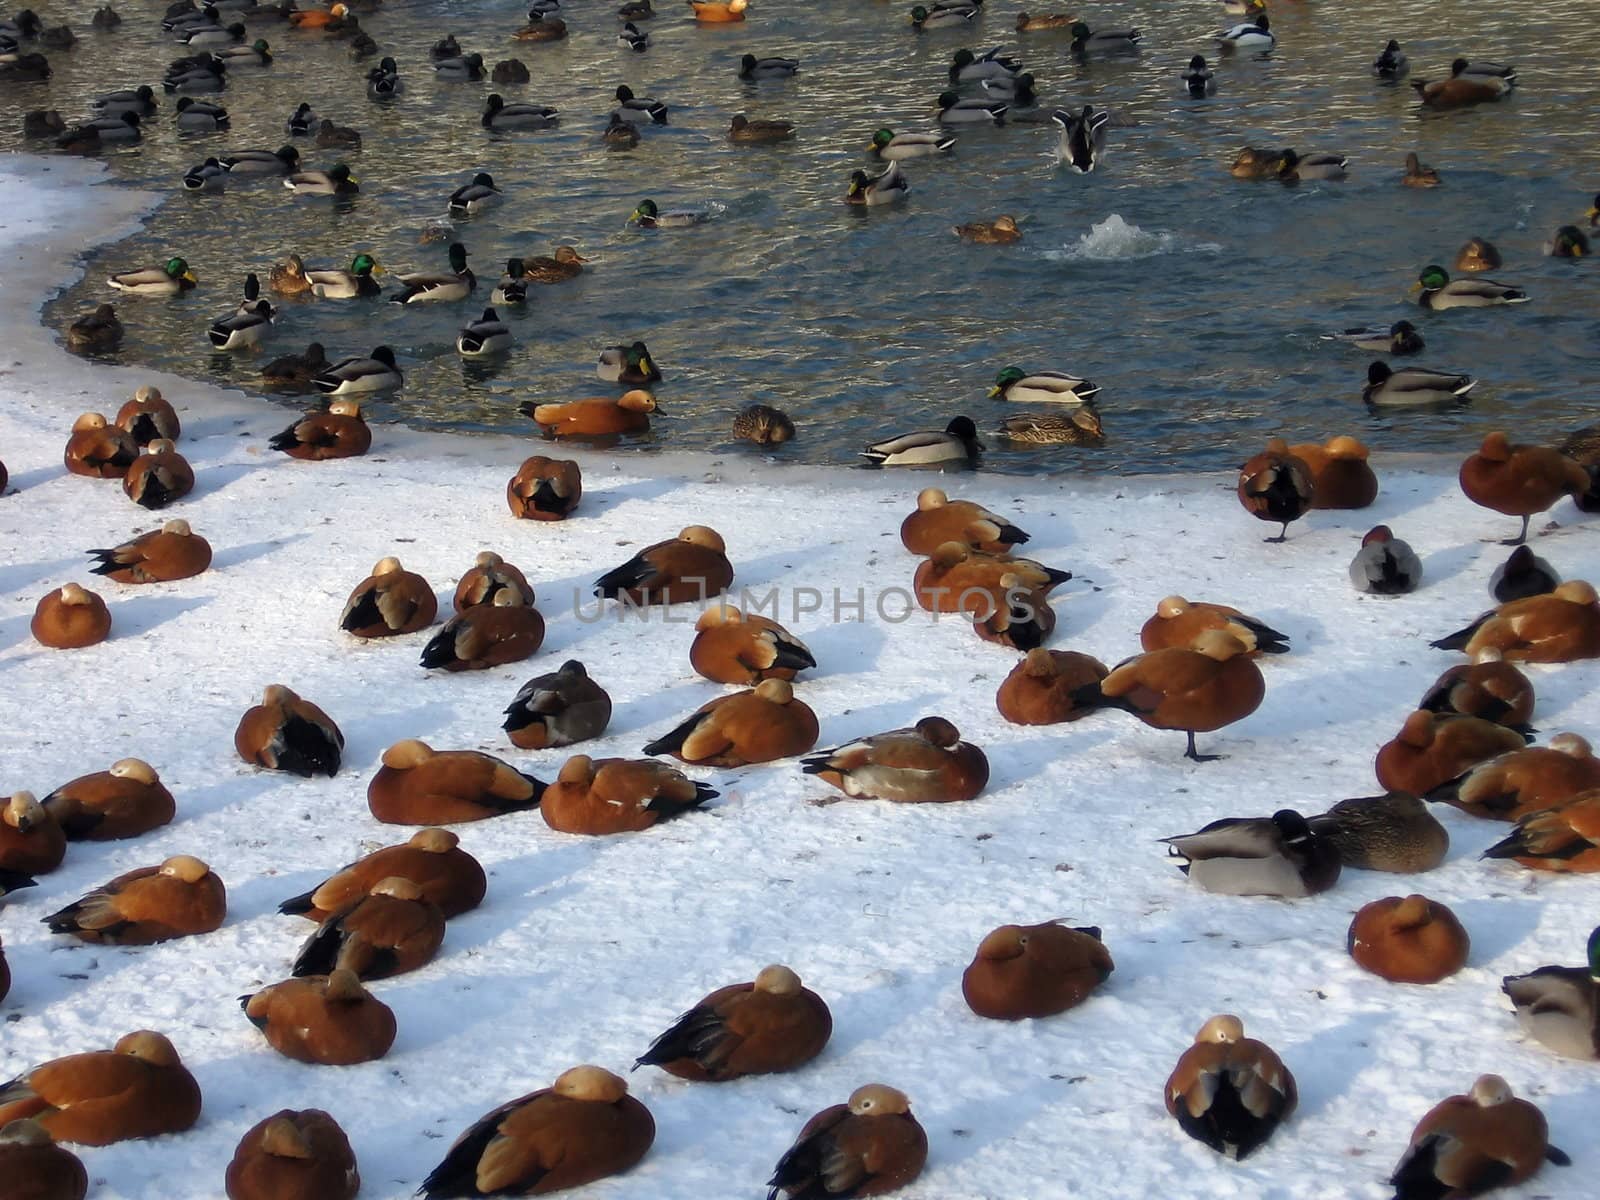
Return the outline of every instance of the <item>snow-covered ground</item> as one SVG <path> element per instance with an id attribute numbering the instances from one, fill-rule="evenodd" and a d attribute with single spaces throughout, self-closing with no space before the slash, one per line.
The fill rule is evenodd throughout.
<path id="1" fill-rule="evenodd" d="M 1028 553 L 1077 577 L 1058 592 L 1056 645 L 1120 659 L 1162 595 L 1231 602 L 1292 635 L 1294 653 L 1268 661 L 1266 702 L 1245 722 L 1201 741 L 1226 760 L 1198 766 L 1182 759 L 1183 738 L 1111 713 L 1053 729 L 1006 725 L 992 698 L 1017 656 L 977 640 L 961 621 L 898 618 L 915 564 L 896 534 L 927 474 L 792 470 L 745 458 L 582 453 L 584 505 L 562 525 L 513 521 L 502 491 L 536 438 L 444 437 L 379 426 L 367 458 L 305 465 L 265 449 L 290 415 L 253 397 L 70 359 L 34 321 L 44 296 L 76 270 L 74 251 L 135 219 L 149 198 L 99 185 L 96 166 L 15 158 L 0 165 L 0 451 L 14 488 L 0 504 L 0 789 L 47 791 L 126 755 L 150 760 L 178 798 L 178 819 L 142 841 L 73 845 L 63 868 L 0 910 L 0 930 L 15 979 L 0 1026 L 0 1078 L 145 1026 L 168 1033 L 205 1091 L 201 1123 L 183 1135 L 83 1152 L 97 1197 L 213 1196 L 243 1130 L 280 1106 L 328 1108 L 351 1134 L 370 1197 L 409 1195 L 467 1122 L 583 1061 L 621 1070 L 703 993 L 782 960 L 832 1005 L 836 1032 L 820 1059 L 791 1075 L 689 1085 L 646 1067 L 629 1080 L 658 1123 L 656 1146 L 638 1168 L 585 1194 L 654 1200 L 754 1196 L 806 1116 L 871 1080 L 900 1086 L 930 1134 L 931 1159 L 907 1200 L 1026 1200 L 1071 1196 L 1386 1197 L 1384 1180 L 1425 1108 L 1493 1070 L 1542 1107 L 1575 1166 L 1545 1170 L 1523 1195 L 1588 1197 L 1599 1168 L 1600 1067 L 1560 1059 L 1520 1037 L 1498 985 L 1502 974 L 1580 960 L 1600 911 L 1600 881 L 1539 875 L 1477 857 L 1504 830 L 1442 810 L 1453 844 L 1445 866 L 1420 879 L 1348 871 L 1333 891 L 1299 903 L 1211 896 L 1188 885 L 1155 840 L 1214 820 L 1374 793 L 1373 756 L 1438 672 L 1460 659 L 1426 645 L 1487 606 L 1486 581 L 1516 523 L 1468 504 L 1449 464 L 1378 462 L 1384 493 L 1368 513 L 1317 513 L 1272 546 L 1221 477 L 1100 479 L 952 477 L 948 488 L 1011 515 L 1034 535 Z M 309 925 L 274 908 L 362 852 L 409 836 L 369 817 L 364 790 L 383 748 L 402 737 L 491 752 L 551 779 L 564 753 L 521 754 L 503 740 L 499 714 L 524 679 L 577 656 L 617 702 L 611 732 L 588 752 L 631 755 L 720 689 L 690 672 L 691 620 L 597 619 L 587 586 L 603 570 L 691 522 L 721 530 L 741 586 L 781 595 L 781 615 L 821 663 L 797 692 L 820 716 L 823 746 L 941 713 L 990 756 L 991 786 L 966 805 L 811 804 L 835 794 L 788 763 L 697 774 L 722 790 L 710 808 L 644 834 L 591 840 L 552 833 L 536 812 L 458 828 L 491 875 L 486 904 L 451 923 L 441 954 L 427 969 L 373 986 L 399 1016 L 399 1041 L 384 1061 L 337 1070 L 281 1059 L 243 1018 L 235 997 L 282 978 Z M 395 553 L 447 597 L 483 548 L 496 549 L 534 581 L 550 633 L 532 662 L 463 676 L 424 672 L 416 661 L 427 635 L 360 645 L 335 626 L 346 595 L 378 558 Z M 1235 1011 L 1297 1074 L 1302 1107 L 1264 1151 L 1235 1166 L 1183 1136 L 1161 1107 L 1162 1082 L 1202 1021 Z M 965 1009 L 958 982 L 981 936 L 996 924 L 1060 918 L 1101 925 L 1117 971 L 1082 1008 L 1043 1022 L 988 1023 Z M 229 885 L 229 920 L 218 933 L 142 949 L 90 948 L 47 933 L 37 919 L 118 873 L 183 851 L 205 858 Z M 65 475 L 60 454 L 73 415 L 115 409 L 143 382 L 156 382 L 180 409 L 197 491 L 166 515 L 137 510 L 114 484 Z M 1369 899 L 1416 890 L 1452 905 L 1474 939 L 1468 968 L 1434 988 L 1389 985 L 1358 970 L 1343 949 L 1350 915 Z M 349 740 L 338 778 L 307 782 L 246 768 L 231 748 L 236 719 L 272 681 L 288 684 L 332 714 Z M 90 578 L 84 552 L 152 527 L 182 515 L 216 550 L 209 572 L 176 584 L 128 588 Z M 112 640 L 82 652 L 42 650 L 27 633 L 37 597 L 70 579 L 90 583 L 112 607 Z M 1424 556 L 1425 588 L 1400 600 L 1357 596 L 1344 575 L 1361 533 L 1382 519 Z M 1594 734 L 1596 664 L 1533 668 L 1541 731 Z M 1569 578 L 1598 574 L 1597 527 L 1563 503 L 1537 547 Z"/>

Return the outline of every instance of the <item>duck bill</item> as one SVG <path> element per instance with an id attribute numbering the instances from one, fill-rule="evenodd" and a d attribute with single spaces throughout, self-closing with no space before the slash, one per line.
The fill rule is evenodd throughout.
<path id="1" fill-rule="evenodd" d="M 992 399 L 998 398 L 1003 394 L 1003 390 L 1000 386 L 996 385 L 989 388 L 987 394 L 987 398 Z"/>
<path id="2" fill-rule="evenodd" d="M 198 280 L 193 270 L 186 270 L 181 277 L 183 280 L 192 284 L 197 284 Z"/>
<path id="3" fill-rule="evenodd" d="M 1419 293 L 1423 290 L 1421 282 L 1414 282 L 1408 290 L 1409 293 L 1414 295 Z"/>
<path id="4" fill-rule="evenodd" d="M 1600 206 L 1593 206 L 1588 209 L 1586 213 L 1586 218 L 1592 222 L 1600 217 Z"/>

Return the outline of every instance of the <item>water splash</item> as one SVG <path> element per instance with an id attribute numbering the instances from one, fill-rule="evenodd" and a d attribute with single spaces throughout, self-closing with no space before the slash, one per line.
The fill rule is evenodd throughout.
<path id="1" fill-rule="evenodd" d="M 1089 232 L 1081 236 L 1076 243 L 1071 243 L 1059 249 L 1043 251 L 1042 257 L 1052 261 L 1086 260 L 1103 261 L 1141 258 L 1176 252 L 1219 253 L 1223 247 L 1215 243 L 1190 241 L 1169 232 L 1151 232 L 1127 221 L 1118 214 L 1113 213 L 1104 220 L 1093 224 Z"/>

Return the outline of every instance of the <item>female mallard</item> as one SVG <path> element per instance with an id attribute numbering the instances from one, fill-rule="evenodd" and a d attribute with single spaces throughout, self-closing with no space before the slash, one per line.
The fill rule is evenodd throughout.
<path id="1" fill-rule="evenodd" d="M 1450 109 L 1499 100 L 1511 91 L 1513 85 L 1497 75 L 1456 74 L 1441 80 L 1412 80 L 1411 85 L 1417 92 L 1423 106 L 1434 109 Z"/>
<path id="2" fill-rule="evenodd" d="M 311 136 L 317 128 L 319 121 L 309 103 L 302 102 L 286 121 L 286 130 L 290 136 Z"/>
<path id="3" fill-rule="evenodd" d="M 1007 244 L 1020 240 L 1023 235 L 1014 216 L 1001 215 L 992 222 L 975 222 L 952 227 L 954 234 L 961 240 L 978 244 Z"/>
<path id="4" fill-rule="evenodd" d="M 360 132 L 352 128 L 340 126 L 330 119 L 323 119 L 317 126 L 314 140 L 317 148 L 360 148 L 362 140 Z"/>
<path id="5" fill-rule="evenodd" d="M 1361 349 L 1389 355 L 1405 355 L 1420 352 L 1425 344 L 1421 335 L 1410 322 L 1401 320 L 1390 326 L 1376 326 L 1346 329 L 1337 333 L 1324 334 L 1321 339 L 1340 341 Z"/>
<path id="6" fill-rule="evenodd" d="M 968 24 L 982 11 L 978 3 L 959 4 L 935 4 L 932 8 L 922 5 L 914 6 L 910 12 L 910 23 L 919 33 L 926 30 L 948 29 Z"/>
<path id="7" fill-rule="evenodd" d="M 154 90 L 148 85 L 142 85 L 136 89 L 122 90 L 105 94 L 92 101 L 91 107 L 104 115 L 115 115 L 125 111 L 134 111 L 145 117 L 153 115 L 158 111 L 159 106 L 154 97 Z"/>
<path id="8" fill-rule="evenodd" d="M 737 413 L 733 422 L 732 431 L 734 437 L 764 445 L 779 444 L 795 437 L 795 427 L 790 417 L 781 410 L 764 404 L 750 404 Z"/>
<path id="9" fill-rule="evenodd" d="M 1003 101 L 978 98 L 962 98 L 956 91 L 946 91 L 938 97 L 939 121 L 945 124 L 974 124 L 979 123 L 1002 124 L 1010 105 Z"/>
<path id="10" fill-rule="evenodd" d="M 1372 74 L 1377 78 L 1390 81 L 1397 81 L 1405 77 L 1409 71 L 1409 61 L 1396 40 L 1390 39 L 1372 66 Z"/>
<path id="11" fill-rule="evenodd" d="M 220 350 L 233 350 L 253 348 L 259 344 L 273 323 L 274 313 L 271 304 L 264 300 L 258 300 L 212 323 L 208 329 L 208 338 L 214 348 Z"/>
<path id="12" fill-rule="evenodd" d="M 313 378 L 312 382 L 319 392 L 331 395 L 346 395 L 399 389 L 403 384 L 403 376 L 397 366 L 393 350 L 387 346 L 378 346 L 367 356 L 353 356 L 340 360 Z"/>
<path id="13" fill-rule="evenodd" d="M 939 134 L 923 134 L 913 133 L 897 134 L 887 128 L 880 128 L 874 134 L 868 149 L 882 160 L 893 161 L 948 153 L 956 142 L 955 138 Z"/>
<path id="14" fill-rule="evenodd" d="M 1270 179 L 1279 177 L 1282 161 L 1289 150 L 1272 150 L 1253 147 L 1244 147 L 1236 156 L 1230 167 L 1230 173 L 1233 177 L 1243 179 Z"/>
<path id="15" fill-rule="evenodd" d="M 1543 246 L 1543 252 L 1546 256 L 1568 258 L 1580 258 L 1590 253 L 1590 242 L 1588 236 L 1575 225 L 1562 225 Z"/>
<path id="16" fill-rule="evenodd" d="M 1415 151 L 1407 154 L 1405 162 L 1405 170 L 1402 180 L 1404 186 L 1416 188 L 1430 188 L 1438 186 L 1440 182 L 1439 174 L 1434 168 L 1422 164 Z"/>
<path id="17" fill-rule="evenodd" d="M 608 146 L 618 149 L 632 149 L 639 144 L 641 137 L 637 126 L 624 119 L 620 113 L 615 111 L 610 114 L 608 123 L 601 135 L 601 140 Z"/>
<path id="18" fill-rule="evenodd" d="M 305 196 L 349 196 L 359 192 L 358 181 L 352 177 L 349 165 L 339 163 L 329 170 L 311 170 L 293 173 L 283 181 L 285 187 L 296 195 Z"/>
<path id="19" fill-rule="evenodd" d="M 323 345 L 319 342 L 312 342 L 302 355 L 285 355 L 271 361 L 262 368 L 263 385 L 278 387 L 303 387 L 309 385 L 315 377 L 330 367 Z"/>
<path id="20" fill-rule="evenodd" d="M 553 107 L 530 103 L 520 103 L 507 104 L 499 93 L 488 96 L 481 120 L 482 127 L 497 131 L 536 130 L 549 128 L 557 124 L 559 119 L 558 110 Z"/>
<path id="21" fill-rule="evenodd" d="M 1420 274 L 1412 290 L 1419 293 L 1418 302 L 1422 307 L 1437 310 L 1459 307 L 1480 307 L 1528 302 L 1525 290 L 1482 278 L 1452 281 L 1442 267 L 1430 264 Z"/>
<path id="22" fill-rule="evenodd" d="M 1473 237 L 1466 242 L 1458 252 L 1454 265 L 1456 270 L 1474 273 L 1492 269 L 1497 269 L 1503 265 L 1502 257 L 1496 247 L 1483 238 Z"/>
<path id="23" fill-rule="evenodd" d="M 404 288 L 390 297 L 393 302 L 403 304 L 456 301 L 464 299 L 476 288 L 476 278 L 467 265 L 468 252 L 461 242 L 452 242 L 448 249 L 450 272 L 424 272 L 395 276 Z"/>
<path id="24" fill-rule="evenodd" d="M 1081 174 L 1091 173 L 1096 167 L 1105 144 L 1109 114 L 1103 110 L 1098 112 L 1086 104 L 1079 115 L 1066 110 L 1058 110 L 1052 114 L 1052 120 L 1061 128 L 1057 153 L 1059 161 Z"/>
<path id="25" fill-rule="evenodd" d="M 175 124 L 179 129 L 191 132 L 208 132 L 225 131 L 229 129 L 232 120 L 224 106 L 184 96 L 179 98 L 175 110 Z"/>
<path id="26" fill-rule="evenodd" d="M 1018 13 L 1015 26 L 1018 32 L 1040 31 L 1058 29 L 1070 29 L 1076 22 L 1076 17 L 1069 14 L 1056 13 L 1050 14 L 1032 14 L 1025 11 Z"/>
<path id="27" fill-rule="evenodd" d="M 696 20 L 705 23 L 723 23 L 743 21 L 748 0 L 687 0 Z"/>
<path id="28" fill-rule="evenodd" d="M 1363 399 L 1369 405 L 1383 407 L 1430 405 L 1457 403 L 1475 387 L 1477 381 L 1465 374 L 1452 374 L 1417 368 L 1406 368 L 1396 372 L 1385 363 L 1378 361 L 1369 366 L 1367 384 L 1363 390 Z"/>
<path id="29" fill-rule="evenodd" d="M 662 381 L 663 377 L 643 341 L 636 341 L 630 345 L 620 345 L 607 348 L 599 357 L 596 368 L 597 375 L 601 380 L 634 386 Z"/>
<path id="30" fill-rule="evenodd" d="M 1081 58 L 1093 55 L 1097 56 L 1137 53 L 1142 36 L 1138 29 L 1115 31 L 1108 30 L 1092 32 L 1086 23 L 1078 21 L 1071 28 L 1073 40 L 1070 49 L 1075 56 Z"/>
<path id="31" fill-rule="evenodd" d="M 1040 445 L 1100 445 L 1105 441 L 1100 416 L 1091 403 L 1066 413 L 1024 414 L 1008 417 L 1001 422 L 1000 431 L 1003 436 L 1015 442 Z"/>
<path id="32" fill-rule="evenodd" d="M 124 327 L 117 317 L 113 305 L 101 304 L 92 312 L 76 319 L 68 327 L 65 338 L 68 347 L 75 350 L 106 351 L 116 349 L 124 337 Z"/>
<path id="33" fill-rule="evenodd" d="M 498 316 L 493 307 L 484 310 L 480 319 L 467 323 L 461 330 L 456 340 L 456 348 L 459 354 L 465 357 L 482 357 L 503 353 L 511 347 L 513 339 L 510 329 Z"/>
<path id="34" fill-rule="evenodd" d="M 1013 365 L 1000 371 L 988 395 L 991 399 L 998 398 L 1011 402 L 1030 403 L 1081 404 L 1092 400 L 1100 390 L 1092 381 L 1061 372 L 1047 371 L 1028 374 Z"/>
<path id="35" fill-rule="evenodd" d="M 712 214 L 705 210 L 677 210 L 661 211 L 653 200 L 647 199 L 639 203 L 628 222 L 644 229 L 678 228 L 696 225 L 709 221 Z"/>
<path id="36" fill-rule="evenodd" d="M 552 284 L 563 282 L 579 277 L 583 272 L 583 264 L 590 261 L 579 254 L 572 245 L 558 246 L 553 256 L 536 256 L 524 260 L 523 278 L 535 283 Z"/>
<path id="37" fill-rule="evenodd" d="M 298 254 L 291 253 L 285 263 L 273 265 L 268 274 L 268 286 L 273 293 L 288 297 L 303 295 L 311 291 L 313 286 L 305 271 L 303 261 Z"/>
<path id="38" fill-rule="evenodd" d="M 470 82 L 481 81 L 485 74 L 483 57 L 479 52 L 466 55 L 443 59 L 433 63 L 437 79 L 448 82 Z"/>
<path id="39" fill-rule="evenodd" d="M 116 290 L 130 294 L 146 296 L 172 296 L 195 287 L 198 279 L 182 257 L 174 257 L 169 259 L 163 267 L 154 267 L 112 275 L 107 281 L 108 285 Z"/>
<path id="40" fill-rule="evenodd" d="M 907 434 L 874 443 L 860 453 L 878 466 L 909 466 L 961 461 L 974 462 L 983 446 L 971 419 L 963 415 L 953 419 L 943 432 L 926 431 Z"/>
<path id="41" fill-rule="evenodd" d="M 452 216 L 474 216 L 502 200 L 502 193 L 488 172 L 477 172 L 469 183 L 455 190 L 449 199 L 448 209 Z"/>
<path id="42" fill-rule="evenodd" d="M 1587 965 L 1583 967 L 1544 966 L 1524 975 L 1503 978 L 1503 990 L 1514 1005 L 1517 1020 L 1526 1033 L 1550 1049 L 1563 1056 L 1593 1061 L 1600 1058 L 1600 927 L 1590 934 L 1587 947 Z"/>
<path id="43" fill-rule="evenodd" d="M 1217 40 L 1222 50 L 1229 51 L 1240 49 L 1267 51 L 1275 47 L 1276 37 L 1271 31 L 1269 18 L 1263 13 L 1251 21 L 1237 24 L 1218 36 Z"/>
<path id="44" fill-rule="evenodd" d="M 224 192 L 228 173 L 226 168 L 214 155 L 186 172 L 182 179 L 184 189 L 191 192 L 218 193 Z"/>
<path id="45" fill-rule="evenodd" d="M 622 48 L 638 53 L 644 53 L 650 47 L 650 39 L 649 34 L 640 30 L 630 22 L 625 22 L 618 34 L 617 41 Z"/>
<path id="46" fill-rule="evenodd" d="M 800 60 L 779 56 L 771 56 L 759 58 L 753 54 L 745 54 L 741 59 L 738 77 L 743 80 L 754 81 L 788 78 L 797 72 Z"/>
<path id="47" fill-rule="evenodd" d="M 638 98 L 627 85 L 618 85 L 614 95 L 619 107 L 614 112 L 625 122 L 646 124 L 650 123 L 666 124 L 668 119 L 668 108 L 664 103 L 648 97 Z"/>
<path id="48" fill-rule="evenodd" d="M 1216 87 L 1215 74 L 1208 66 L 1203 55 L 1192 56 L 1189 64 L 1181 74 L 1180 77 L 1188 94 L 1193 98 L 1202 98 L 1214 94 Z"/>
<path id="49" fill-rule="evenodd" d="M 905 197 L 909 190 L 909 182 L 901 171 L 898 162 L 891 162 L 883 173 L 870 177 L 863 171 L 857 170 L 852 174 L 846 197 L 846 203 L 857 206 L 878 206 L 897 202 Z"/>
<path id="50" fill-rule="evenodd" d="M 1277 178 L 1285 184 L 1294 184 L 1304 180 L 1317 181 L 1332 181 L 1345 179 L 1348 159 L 1340 154 L 1314 153 L 1302 156 L 1292 149 L 1286 149 L 1279 158 Z"/>
<path id="51" fill-rule="evenodd" d="M 329 269 L 306 272 L 312 294 L 319 298 L 346 299 L 378 296 L 382 289 L 374 277 L 384 271 L 368 253 L 360 253 L 353 258 L 348 270 Z"/>
<path id="52" fill-rule="evenodd" d="M 294 146 L 286 144 L 275 151 L 260 149 L 242 150 L 220 157 L 232 176 L 257 176 L 286 175 L 297 170 L 300 160 L 299 152 Z"/>
<path id="53" fill-rule="evenodd" d="M 732 118 L 728 134 L 728 140 L 737 144 L 756 145 L 770 144 L 792 139 L 795 131 L 795 126 L 792 122 L 777 120 L 764 120 L 750 121 L 742 112 Z"/>
<path id="54" fill-rule="evenodd" d="M 952 86 L 964 83 L 975 83 L 987 80 L 1014 76 L 1021 70 L 1022 64 L 1019 60 L 1003 55 L 1001 47 L 994 47 L 977 56 L 967 47 L 956 51 L 948 71 L 949 81 Z"/>
<path id="55" fill-rule="evenodd" d="M 618 18 L 625 21 L 633 21 L 645 19 L 653 19 L 656 14 L 651 0 L 629 0 L 616 10 Z"/>

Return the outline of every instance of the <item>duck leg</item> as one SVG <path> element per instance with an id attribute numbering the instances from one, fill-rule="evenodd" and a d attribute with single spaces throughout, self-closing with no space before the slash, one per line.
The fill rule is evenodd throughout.
<path id="1" fill-rule="evenodd" d="M 1184 756 L 1198 763 L 1204 762 L 1217 761 L 1225 757 L 1219 754 L 1202 755 L 1197 752 L 1195 740 L 1195 735 L 1193 731 L 1186 731 L 1188 742 Z"/>
<path id="2" fill-rule="evenodd" d="M 1530 520 L 1529 514 L 1522 517 L 1522 527 L 1521 532 L 1517 538 L 1503 540 L 1500 544 L 1508 546 L 1517 546 L 1525 543 L 1527 537 Z"/>
<path id="3" fill-rule="evenodd" d="M 1282 522 L 1281 530 L 1279 535 L 1273 537 L 1269 537 L 1263 540 L 1269 544 L 1280 544 L 1286 542 L 1287 532 L 1289 521 Z"/>

